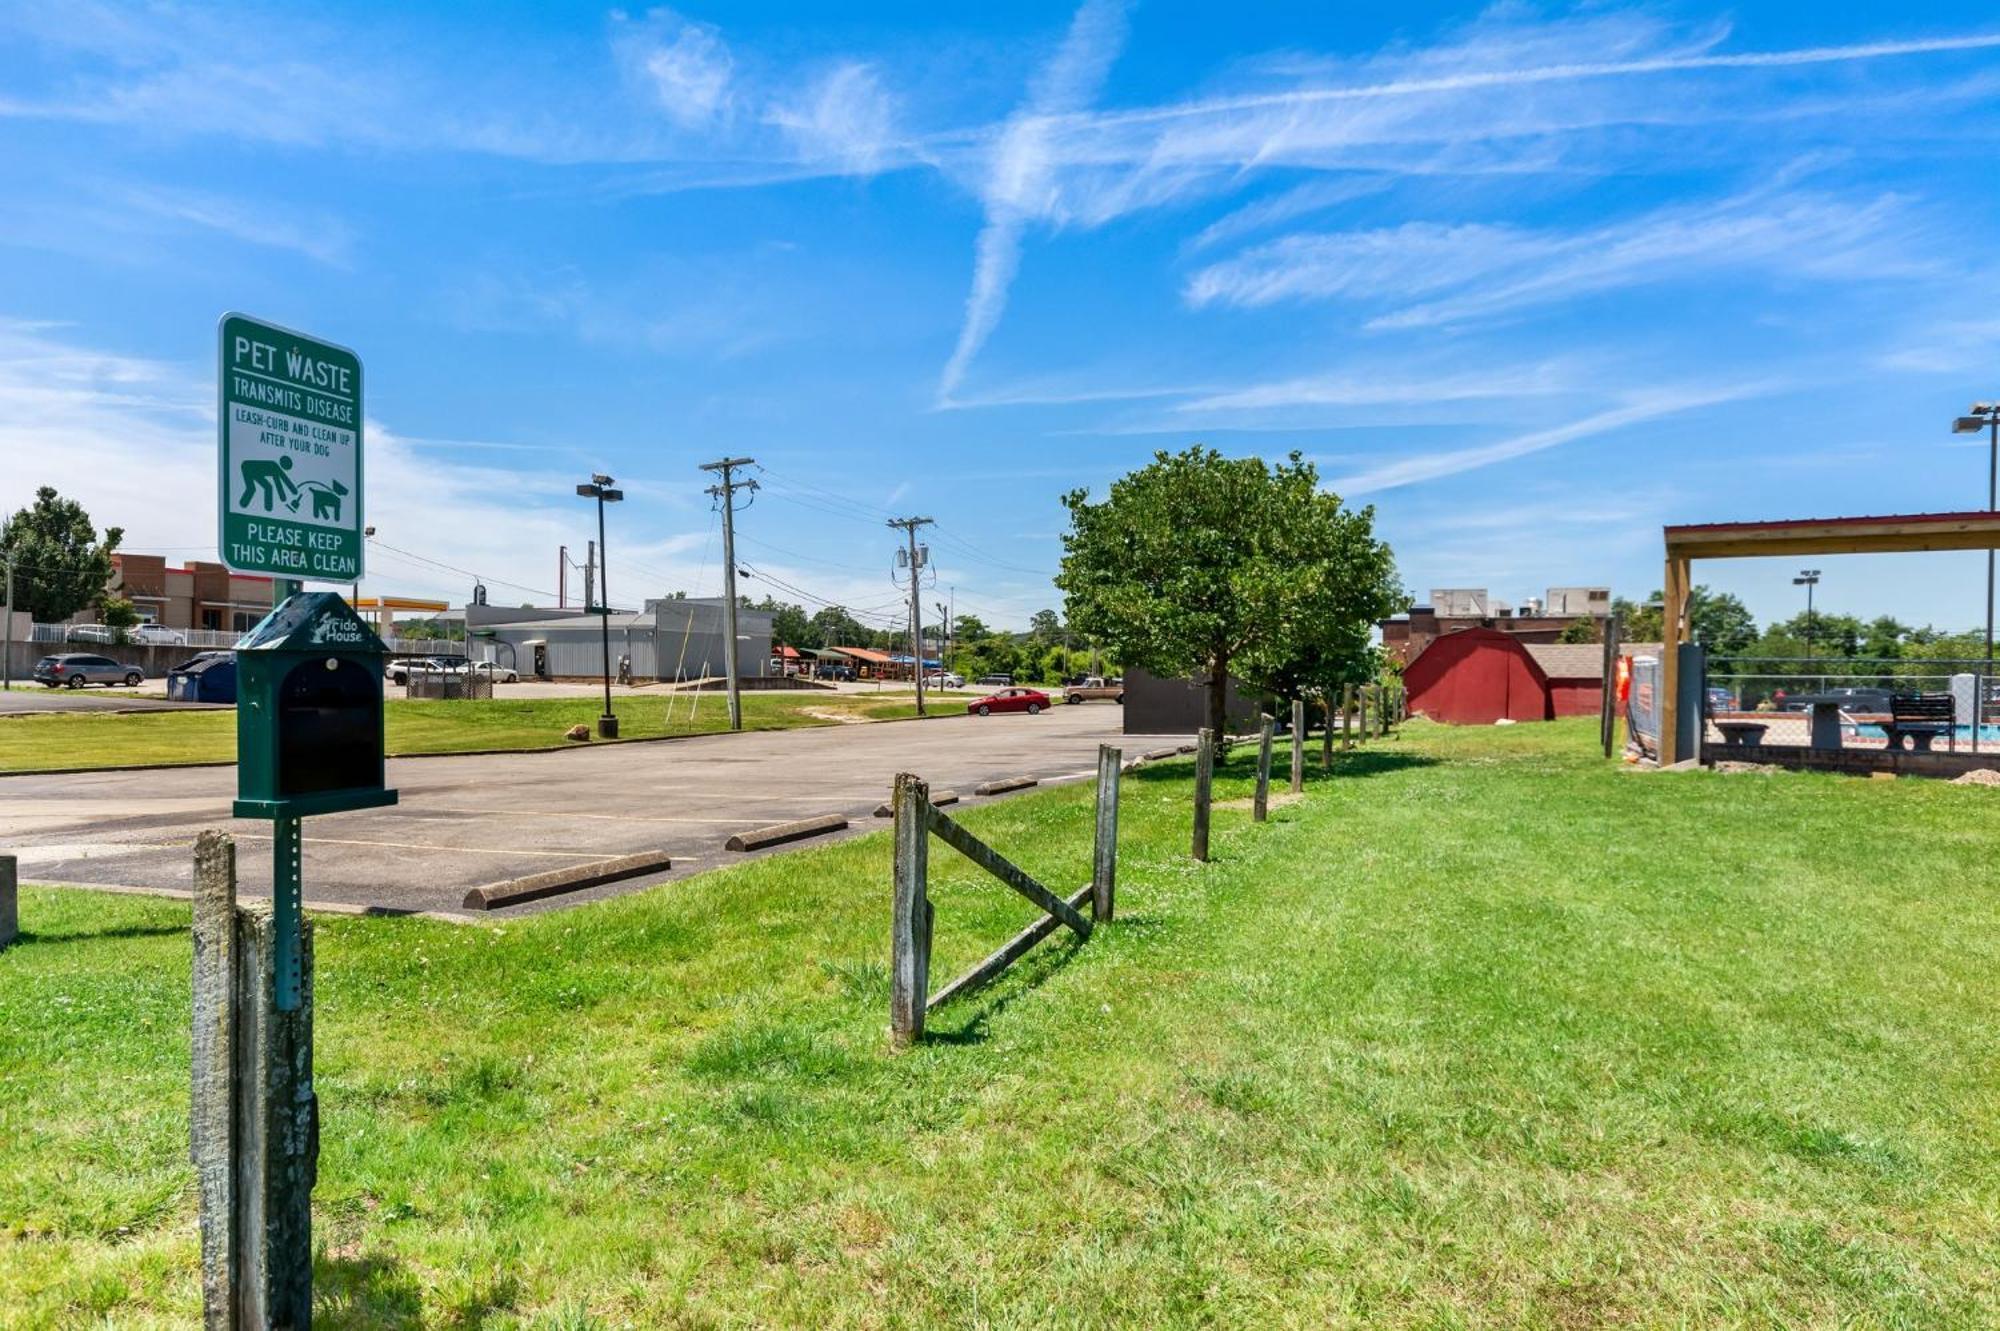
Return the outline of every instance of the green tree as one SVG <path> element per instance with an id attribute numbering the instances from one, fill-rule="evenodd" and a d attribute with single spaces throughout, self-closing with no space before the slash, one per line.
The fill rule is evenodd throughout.
<path id="1" fill-rule="evenodd" d="M 820 643 L 828 647 L 870 645 L 874 635 L 841 605 L 830 605 L 814 614 L 809 622 L 810 629 L 817 633 Z"/>
<path id="2" fill-rule="evenodd" d="M 1198 676 L 1208 686 L 1207 725 L 1221 733 L 1227 684 L 1232 673 L 1265 687 L 1302 684 L 1304 672 L 1328 670 L 1349 651 L 1363 651 L 1374 622 L 1407 605 L 1388 546 L 1374 537 L 1372 508 L 1352 510 L 1319 489 L 1316 469 L 1296 452 L 1274 468 L 1258 458 L 1227 459 L 1211 448 L 1196 445 L 1179 454 L 1157 453 L 1153 463 L 1114 482 L 1107 499 L 1094 504 L 1082 488 L 1064 496 L 1071 524 L 1057 586 L 1064 591 L 1070 627 L 1110 648 L 1123 662 L 1169 677 Z"/>
<path id="3" fill-rule="evenodd" d="M 53 487 L 39 487 L 34 504 L 15 513 L 0 530 L 0 549 L 15 561 L 15 593 L 18 604 L 35 622 L 59 622 L 100 601 L 113 573 L 111 557 L 122 541 L 122 528 L 106 528 L 101 541 L 86 511 L 74 501 L 61 498 Z M 0 598 L 5 594 L 4 578 L 0 578 Z"/>
<path id="4" fill-rule="evenodd" d="M 1730 593 L 1716 593 L 1704 585 L 1697 585 L 1690 590 L 1688 612 L 1690 635 L 1708 651 L 1711 662 L 1726 662 L 1743 654 L 1758 637 L 1758 629 L 1754 619 L 1739 598 Z"/>
<path id="5" fill-rule="evenodd" d="M 1890 616 L 1880 616 L 1866 624 L 1862 646 L 1862 655 L 1880 659 L 1894 659 L 1902 656 L 1904 640 L 1912 634 L 1912 630 Z"/>
<path id="6" fill-rule="evenodd" d="M 128 641 L 129 630 L 138 624 L 140 620 L 134 602 L 120 595 L 106 594 L 99 603 L 99 617 L 102 623 L 114 630 L 116 641 L 121 644 Z"/>
<path id="7" fill-rule="evenodd" d="M 1054 642 L 1061 638 L 1063 631 L 1062 621 L 1056 612 L 1050 609 L 1045 609 L 1034 612 L 1030 619 L 1029 632 L 1031 640 L 1038 644 L 1045 644 Z"/>
<path id="8" fill-rule="evenodd" d="M 1803 611 L 1777 627 L 1802 642 L 1810 639 L 1812 656 L 1826 656 L 1854 657 L 1861 654 L 1861 646 L 1867 631 L 1861 621 L 1853 615 L 1833 614 L 1815 610 L 1809 615 Z"/>
<path id="9" fill-rule="evenodd" d="M 972 614 L 961 614 L 954 619 L 951 635 L 954 642 L 969 644 L 977 642 L 991 635 L 992 630 L 977 616 Z"/>
<path id="10" fill-rule="evenodd" d="M 1601 641 L 1597 621 L 1593 616 L 1585 615 L 1577 618 L 1563 628 L 1558 638 L 1558 642 L 1568 644 L 1587 644 Z"/>
<path id="11" fill-rule="evenodd" d="M 1661 593 L 1656 591 L 1648 604 L 1639 604 L 1623 598 L 1613 599 L 1613 612 L 1619 616 L 1621 641 L 1643 643 L 1664 641 L 1663 610 Z"/>
<path id="12" fill-rule="evenodd" d="M 1697 585 L 1690 589 L 1687 608 L 1690 637 L 1708 649 L 1711 659 L 1741 656 L 1758 637 L 1758 627 L 1746 606 L 1733 594 L 1715 592 L 1705 585 Z M 1621 618 L 1621 639 L 1626 642 L 1661 642 L 1665 640 L 1663 592 L 1656 590 L 1646 605 L 1638 605 L 1621 597 L 1613 601 L 1613 609 Z"/>
<path id="13" fill-rule="evenodd" d="M 815 648 L 824 645 L 817 630 L 801 605 L 778 601 L 775 597 L 768 596 L 748 608 L 773 614 L 771 632 L 773 642 L 797 648 Z"/>

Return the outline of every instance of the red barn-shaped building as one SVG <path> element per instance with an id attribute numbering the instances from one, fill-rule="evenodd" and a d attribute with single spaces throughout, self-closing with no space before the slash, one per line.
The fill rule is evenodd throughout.
<path id="1" fill-rule="evenodd" d="M 1498 720 L 1537 721 L 1563 716 L 1597 714 L 1602 700 L 1602 646 L 1594 644 L 1529 644 L 1501 630 L 1478 628 L 1451 632 L 1432 641 L 1404 670 L 1408 711 L 1450 724 L 1492 724 Z M 1657 644 L 1622 645 L 1621 655 L 1658 653 Z"/>
<path id="2" fill-rule="evenodd" d="M 1404 670 L 1408 711 L 1450 724 L 1491 724 L 1497 720 L 1536 721 L 1552 718 L 1549 682 L 1522 642 L 1499 630 L 1476 628 L 1449 633 L 1432 641 Z"/>

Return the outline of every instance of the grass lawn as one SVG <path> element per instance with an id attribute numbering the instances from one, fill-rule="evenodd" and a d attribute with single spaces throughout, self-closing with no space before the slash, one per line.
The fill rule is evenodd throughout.
<path id="1" fill-rule="evenodd" d="M 1219 811 L 1211 865 L 1186 860 L 1186 762 L 1127 776 L 1119 921 L 1080 947 L 1052 940 L 994 988 L 934 1014 L 932 1042 L 901 1056 L 886 1048 L 887 834 L 752 862 L 646 893 L 494 927 L 335 917 L 318 922 L 318 1083 L 324 1127 L 315 1216 L 321 1327 L 995 1326 L 1458 1327 L 1727 1326 L 1970 1327 L 2000 1325 L 2000 791 L 1815 775 L 1632 774 L 1593 758 L 1594 720 L 1498 729 L 1412 727 L 1349 758 L 1265 826 Z M 189 942 L 179 903 L 31 888 L 21 902 L 28 935 L 0 964 L 0 1324 L 187 1327 L 198 1315 L 192 1176 L 186 1157 Z M 1055 886 L 1088 877 L 1090 791 L 1071 786 L 967 812 L 964 820 Z M 939 984 L 1025 922 L 1031 908 L 933 842 Z M 1224 768 L 1219 798 L 1248 794 L 1246 749 Z"/>
<path id="2" fill-rule="evenodd" d="M 0 773 L 88 767 L 168 765 L 235 760 L 235 714 L 234 710 L 108 714 L 52 713 L 0 717 Z M 564 731 L 579 723 L 593 729 L 602 701 L 590 698 L 512 699 L 502 697 L 487 701 L 414 701 L 392 698 L 385 702 L 386 747 L 390 755 L 544 749 L 565 746 Z M 812 691 L 744 692 L 742 702 L 746 729 L 781 729 L 914 716 L 913 696 L 906 690 L 869 694 Z M 726 701 L 720 693 L 705 693 L 693 707 L 692 696 L 657 693 L 615 699 L 623 740 L 727 730 Z M 929 698 L 932 712 L 963 711 L 964 697 Z"/>

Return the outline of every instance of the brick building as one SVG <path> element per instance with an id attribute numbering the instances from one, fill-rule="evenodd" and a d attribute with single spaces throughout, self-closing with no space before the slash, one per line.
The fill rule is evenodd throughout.
<path id="1" fill-rule="evenodd" d="M 177 629 L 203 629 L 228 632 L 246 632 L 271 610 L 273 586 L 270 577 L 232 572 L 219 563 L 191 561 L 184 567 L 170 566 L 163 556 L 128 553 L 113 553 L 114 574 L 108 589 L 132 601 L 141 620 Z M 95 610 L 78 615 L 78 621 L 95 620 Z"/>
<path id="2" fill-rule="evenodd" d="M 1523 643 L 1554 643 L 1576 619 L 1588 617 L 1601 622 L 1609 618 L 1611 602 L 1610 588 L 1592 587 L 1548 588 L 1546 600 L 1532 597 L 1520 608 L 1492 599 L 1485 588 L 1454 588 L 1432 589 L 1428 603 L 1414 606 L 1406 613 L 1379 622 L 1384 651 L 1405 667 L 1440 636 L 1467 629 L 1493 629 L 1507 634 Z"/>

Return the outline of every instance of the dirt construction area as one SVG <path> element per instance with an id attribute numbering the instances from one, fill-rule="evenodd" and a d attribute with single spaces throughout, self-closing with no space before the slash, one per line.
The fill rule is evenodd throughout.
<path id="1" fill-rule="evenodd" d="M 1127 759 L 1178 737 L 1122 736 L 1120 707 L 1056 708 L 1038 716 L 967 717 L 699 737 L 517 754 L 391 759 L 387 783 L 401 793 L 398 806 L 306 819 L 304 869 L 306 902 L 319 908 L 460 914 L 467 889 L 645 852 L 669 853 L 672 869 L 507 908 L 506 913 L 554 908 L 683 876 L 749 855 L 723 849 L 731 834 L 836 812 L 852 820 L 848 835 L 887 824 L 872 816 L 898 771 L 910 770 L 967 798 L 982 783 L 1020 775 L 1050 780 L 1091 776 L 1099 743 L 1120 744 Z M 224 828 L 236 835 L 242 895 L 269 895 L 271 827 L 265 821 L 233 819 L 234 767 L 0 777 L 0 847 L 18 856 L 22 881 L 177 891 L 191 888 L 193 840 L 205 828 Z"/>

